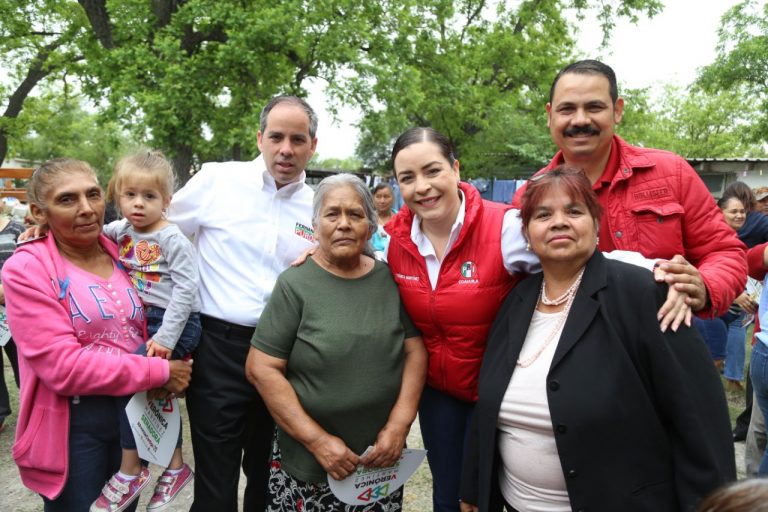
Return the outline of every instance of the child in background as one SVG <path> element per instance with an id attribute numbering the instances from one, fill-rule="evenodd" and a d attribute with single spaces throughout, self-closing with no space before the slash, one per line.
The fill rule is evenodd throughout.
<path id="1" fill-rule="evenodd" d="M 143 302 L 147 325 L 148 342 L 139 350 L 149 356 L 177 359 L 187 356 L 197 346 L 201 331 L 199 314 L 200 306 L 197 292 L 199 279 L 193 246 L 177 227 L 166 220 L 164 213 L 170 202 L 174 187 L 174 175 L 169 161 L 158 151 L 145 151 L 122 158 L 116 166 L 108 191 L 124 218 L 106 225 L 103 232 L 118 243 L 120 260 L 128 272 Z M 120 512 L 131 504 L 149 482 L 149 470 L 141 464 L 128 420 L 123 408 L 121 415 L 121 435 L 122 457 L 120 469 L 105 485 L 100 496 L 91 506 L 91 512 Z M 169 466 L 159 478 L 147 510 L 156 512 L 164 509 L 194 477 L 191 468 L 182 461 L 181 432 Z"/>

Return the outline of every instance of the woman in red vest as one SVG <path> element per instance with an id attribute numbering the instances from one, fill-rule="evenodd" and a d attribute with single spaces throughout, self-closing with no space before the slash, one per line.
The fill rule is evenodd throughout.
<path id="1" fill-rule="evenodd" d="M 433 502 L 435 512 L 459 511 L 458 493 L 464 441 L 477 395 L 477 380 L 490 326 L 504 298 L 520 276 L 538 270 L 538 259 L 526 247 L 517 212 L 506 205 L 483 200 L 476 189 L 460 181 L 459 166 L 447 138 L 431 128 L 413 128 L 401 134 L 391 151 L 395 174 L 406 206 L 387 224 L 386 229 L 391 236 L 387 259 L 407 311 L 421 332 L 429 354 L 428 382 L 424 390 L 419 411 L 420 424 L 433 477 Z"/>

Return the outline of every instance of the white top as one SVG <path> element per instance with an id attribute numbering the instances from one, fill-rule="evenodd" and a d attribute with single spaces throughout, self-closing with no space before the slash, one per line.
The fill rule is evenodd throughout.
<path id="1" fill-rule="evenodd" d="M 518 210 L 510 209 L 505 213 L 502 225 L 501 236 L 501 249 L 504 266 L 510 274 L 519 273 L 534 273 L 541 271 L 538 257 L 531 251 L 526 250 L 527 243 L 522 233 L 521 223 Z M 432 289 L 436 288 L 442 262 L 437 258 L 435 250 L 431 242 L 421 229 L 421 220 L 418 215 L 414 215 L 411 232 L 411 238 L 425 261 Z M 447 255 L 458 238 L 464 223 L 466 205 L 463 192 L 459 190 L 461 205 L 455 221 L 452 226 L 448 242 L 443 255 Z"/>
<path id="2" fill-rule="evenodd" d="M 246 326 L 255 326 L 270 296 L 277 277 L 295 258 L 315 244 L 311 223 L 313 190 L 303 182 L 306 174 L 302 173 L 298 181 L 278 189 L 261 156 L 250 162 L 205 163 L 183 188 L 175 193 L 169 209 L 169 218 L 186 236 L 193 236 L 198 256 L 200 279 L 201 312 L 215 318 Z"/>
<path id="3" fill-rule="evenodd" d="M 558 512 L 571 510 L 563 473 L 555 441 L 546 392 L 546 379 L 562 330 L 562 325 L 553 340 L 530 366 L 515 368 L 501 404 L 497 425 L 498 431 L 498 445 L 502 463 L 499 469 L 499 482 L 503 498 L 514 508 L 522 512 Z M 536 353 L 546 341 L 565 313 L 543 313 L 535 310 L 519 358 L 523 361 Z"/>

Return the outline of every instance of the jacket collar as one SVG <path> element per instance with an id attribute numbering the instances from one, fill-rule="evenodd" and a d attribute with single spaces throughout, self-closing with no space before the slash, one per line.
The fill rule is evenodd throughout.
<path id="1" fill-rule="evenodd" d="M 567 318 L 550 367 L 550 371 L 559 363 L 578 341 L 592 322 L 599 310 L 600 304 L 594 296 L 607 285 L 607 268 L 606 259 L 597 249 L 587 262 L 583 277 L 570 311 Z M 527 334 L 528 328 L 521 328 L 520 320 L 528 321 L 532 318 L 538 299 L 539 292 L 543 278 L 543 273 L 538 273 L 528 278 L 512 290 L 519 302 L 515 307 L 520 313 L 510 315 L 508 330 L 509 335 L 508 364 L 512 373 L 514 369 Z"/>
<path id="2" fill-rule="evenodd" d="M 614 177 L 613 183 L 629 178 L 636 170 L 655 167 L 655 163 L 647 157 L 645 153 L 640 151 L 635 147 L 629 144 L 617 135 L 613 135 L 613 139 L 619 152 L 619 168 Z M 546 172 L 564 163 L 563 151 L 558 151 L 549 163 L 541 172 Z"/>

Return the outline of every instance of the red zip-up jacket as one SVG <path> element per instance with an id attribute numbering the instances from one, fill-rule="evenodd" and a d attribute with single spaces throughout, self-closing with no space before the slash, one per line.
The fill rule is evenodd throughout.
<path id="1" fill-rule="evenodd" d="M 657 149 L 635 147 L 614 135 L 619 154 L 619 167 L 611 182 L 608 193 L 600 196 L 609 229 L 600 231 L 600 247 L 603 251 L 609 240 L 616 249 L 640 252 L 646 258 L 669 259 L 679 253 L 699 270 L 708 291 L 710 305 L 697 314 L 707 317 L 715 317 L 724 314 L 738 295 L 743 291 L 746 282 L 747 266 L 745 247 L 736 234 L 726 223 L 710 192 L 696 172 L 683 158 L 673 153 Z M 538 173 L 546 172 L 563 163 L 563 154 L 559 151 L 550 163 Z M 516 192 L 512 205 L 518 209 L 525 186 Z"/>

